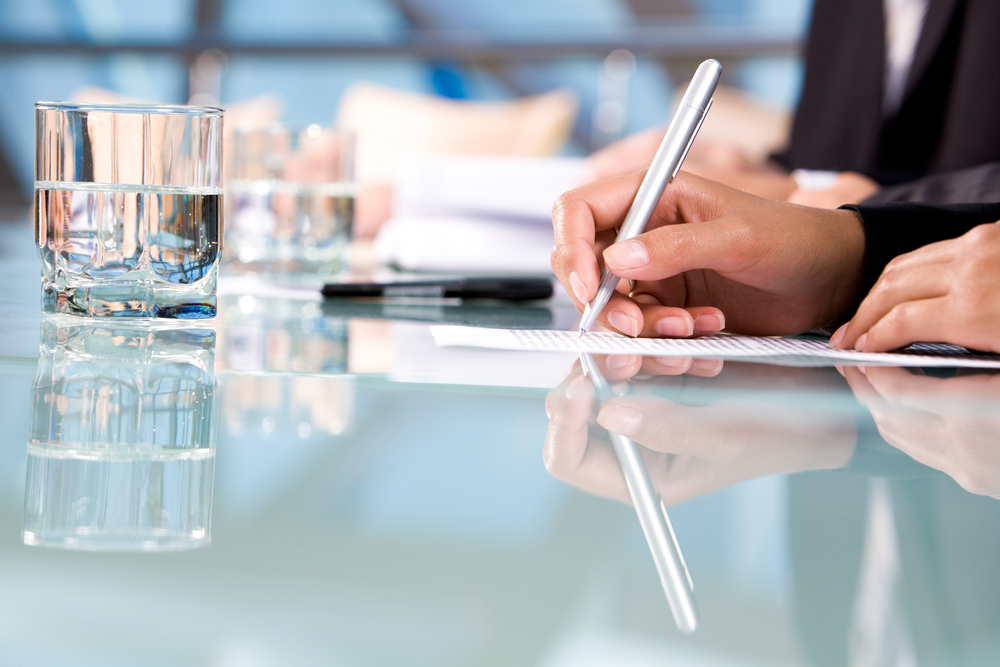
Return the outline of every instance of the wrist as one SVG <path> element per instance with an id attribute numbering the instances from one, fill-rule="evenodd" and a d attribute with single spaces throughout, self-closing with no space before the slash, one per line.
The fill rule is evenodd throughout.
<path id="1" fill-rule="evenodd" d="M 830 211 L 836 217 L 835 228 L 839 237 L 838 247 L 843 248 L 837 261 L 840 275 L 828 320 L 823 325 L 836 325 L 847 321 L 853 316 L 864 297 L 866 241 L 864 222 L 860 213 L 852 209 L 843 208 Z"/>

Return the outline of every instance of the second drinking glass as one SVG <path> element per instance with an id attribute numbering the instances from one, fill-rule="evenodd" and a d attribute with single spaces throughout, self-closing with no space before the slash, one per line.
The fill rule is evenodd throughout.
<path id="1" fill-rule="evenodd" d="M 235 272 L 252 271 L 270 274 L 330 275 L 341 272 L 347 265 L 347 252 L 352 232 L 356 186 L 354 179 L 354 137 L 350 134 L 312 125 L 296 134 L 284 127 L 275 125 L 264 130 L 236 132 L 233 137 L 227 180 L 228 203 L 227 266 Z"/>

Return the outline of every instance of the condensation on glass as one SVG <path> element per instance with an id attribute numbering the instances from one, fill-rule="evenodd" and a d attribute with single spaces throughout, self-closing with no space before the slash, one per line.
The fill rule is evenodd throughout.
<path id="1" fill-rule="evenodd" d="M 41 102 L 35 104 L 36 154 L 34 210 L 36 242 L 42 265 L 43 312 L 96 317 L 168 318 L 200 319 L 216 314 L 216 281 L 222 241 L 222 111 L 216 108 L 157 105 L 93 105 Z"/>
<path id="2" fill-rule="evenodd" d="M 180 324 L 148 327 L 120 320 L 74 319 L 49 315 L 42 322 L 39 365 L 33 382 L 22 540 L 28 545 L 94 551 L 171 551 L 201 547 L 209 543 L 219 400 L 215 372 L 215 330 Z"/>
<path id="3" fill-rule="evenodd" d="M 345 269 L 353 226 L 354 206 L 357 188 L 354 178 L 354 138 L 353 134 L 313 125 L 297 133 L 277 124 L 262 130 L 234 132 L 227 180 L 228 226 L 226 232 L 226 261 L 234 271 L 248 270 L 274 274 L 335 274 Z"/>

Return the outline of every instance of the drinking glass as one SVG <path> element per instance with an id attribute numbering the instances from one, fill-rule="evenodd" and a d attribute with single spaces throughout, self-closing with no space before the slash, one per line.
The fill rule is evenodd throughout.
<path id="1" fill-rule="evenodd" d="M 42 303 L 44 312 L 99 317 L 200 319 L 216 316 L 216 280 L 222 234 L 222 111 L 217 108 L 158 105 L 78 104 L 40 102 L 35 105 L 36 159 L 34 199 L 36 242 L 42 266 Z"/>
<path id="2" fill-rule="evenodd" d="M 121 320 L 82 319 L 48 315 L 42 322 L 39 365 L 33 382 L 24 513 L 23 540 L 28 545 L 95 551 L 176 551 L 209 544 L 218 409 L 214 330 L 186 325 L 146 326 Z"/>
<path id="3" fill-rule="evenodd" d="M 262 130 L 235 132 L 232 139 L 230 171 L 227 180 L 229 211 L 226 244 L 227 266 L 237 272 L 252 271 L 268 274 L 335 274 L 345 269 L 353 224 L 354 204 L 357 188 L 354 178 L 354 136 L 314 124 L 299 132 L 293 132 L 284 126 L 274 125 Z"/>

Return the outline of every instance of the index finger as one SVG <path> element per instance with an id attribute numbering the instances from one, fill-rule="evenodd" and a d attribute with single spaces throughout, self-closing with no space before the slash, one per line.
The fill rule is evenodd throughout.
<path id="1" fill-rule="evenodd" d="M 556 276 L 568 291 L 582 304 L 588 303 L 596 294 L 599 278 L 599 267 L 595 249 L 598 233 L 612 229 L 623 221 L 645 174 L 645 170 L 632 174 L 591 184 L 560 195 L 553 206 L 552 217 L 555 242 L 551 257 L 551 264 Z"/>

